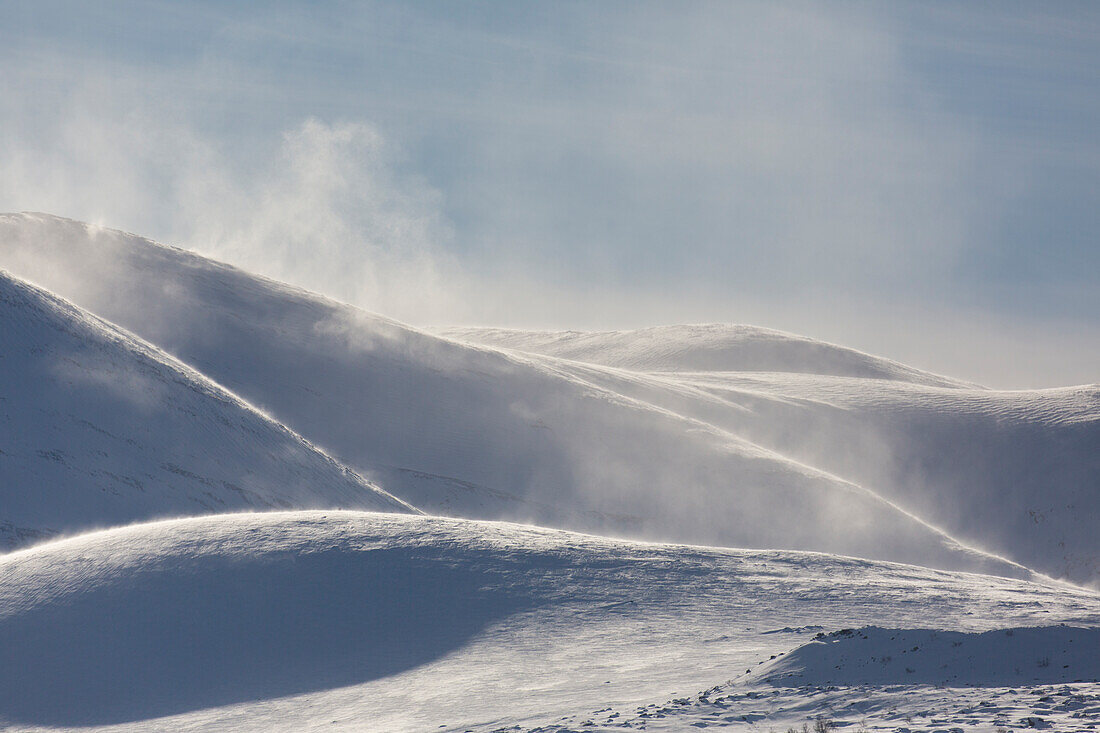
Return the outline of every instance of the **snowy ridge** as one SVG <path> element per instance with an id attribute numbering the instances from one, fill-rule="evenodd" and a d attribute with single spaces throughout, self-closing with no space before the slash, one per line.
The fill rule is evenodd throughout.
<path id="1" fill-rule="evenodd" d="M 599 382 L 616 370 L 583 375 L 563 362 L 459 344 L 192 254 L 122 233 L 43 215 L 13 215 L 0 218 L 0 262 L 149 340 L 263 409 L 355 470 L 378 480 L 386 489 L 425 511 L 477 518 L 508 519 L 614 535 L 718 545 L 804 549 L 1019 576 L 1027 570 L 964 545 L 878 494 L 876 487 L 850 481 L 737 434 L 715 420 L 676 411 L 653 398 Z"/>
<path id="2" fill-rule="evenodd" d="M 414 510 L 325 455 L 297 436 L 174 359 L 74 306 L 0 271 L 0 322 L 4 323 L 0 354 L 0 546 L 14 547 L 55 535 L 161 517 L 253 509 L 339 507 L 404 512 Z"/>
<path id="3" fill-rule="evenodd" d="M 664 326 L 626 331 L 589 332 L 577 331 L 531 331 L 491 328 L 444 328 L 439 333 L 458 340 L 636 371 L 681 372 L 733 371 L 778 372 L 894 380 L 939 387 L 976 387 L 971 384 L 911 368 L 899 363 L 840 346 L 781 331 L 745 325 L 722 324 Z"/>
<path id="4" fill-rule="evenodd" d="M 979 632 L 1065 623 L 1083 628 L 1100 624 L 1100 596 L 1068 585 L 1030 583 L 810 553 L 723 550 L 627 542 L 514 525 L 415 516 L 349 512 L 292 512 L 228 515 L 161 522 L 100 532 L 0 556 L 0 717 L 23 731 L 54 726 L 138 730 L 252 730 L 491 731 L 505 725 L 538 726 L 610 706 L 623 710 L 714 686 L 808 641 L 799 629 L 895 624 Z M 761 689 L 756 682 L 739 682 L 740 690 Z"/>

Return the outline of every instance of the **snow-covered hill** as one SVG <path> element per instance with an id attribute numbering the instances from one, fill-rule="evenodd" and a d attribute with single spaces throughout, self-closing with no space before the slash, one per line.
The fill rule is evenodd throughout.
<path id="1" fill-rule="evenodd" d="M 867 487 L 962 540 L 1056 576 L 1094 585 L 1100 584 L 1100 431 L 1100 384 L 1042 390 L 995 391 L 917 371 L 886 360 L 788 334 L 749 326 L 669 326 L 628 332 L 528 332 L 493 329 L 444 329 L 445 335 L 585 363 L 555 365 L 600 386 L 716 426 L 776 452 Z M 589 368 L 586 364 L 622 367 L 633 373 Z"/>
<path id="2" fill-rule="evenodd" d="M 782 372 L 896 380 L 931 386 L 952 387 L 974 385 L 914 369 L 899 363 L 839 346 L 780 331 L 744 325 L 704 324 L 666 326 L 627 331 L 590 332 L 578 331 L 530 331 L 490 328 L 444 328 L 441 334 L 459 340 L 637 371 L 678 372 L 729 371 Z"/>
<path id="3" fill-rule="evenodd" d="M 680 413 L 661 404 L 666 388 L 655 397 L 625 391 L 605 380 L 630 373 L 604 367 L 585 375 L 573 363 L 464 345 L 139 237 L 43 215 L 13 215 L 0 218 L 0 263 L 153 342 L 266 411 L 352 468 L 376 478 L 386 489 L 426 511 L 480 518 L 503 518 L 616 535 L 732 546 L 808 549 L 951 568 L 1020 575 L 1022 568 L 969 549 L 877 495 L 873 488 L 849 482 L 742 437 L 714 420 Z"/>
<path id="4" fill-rule="evenodd" d="M 162 517 L 253 509 L 339 507 L 405 512 L 411 509 L 314 448 L 304 440 L 174 359 L 74 306 L 0 271 L 0 547 L 9 548 L 56 535 Z"/>
<path id="5" fill-rule="evenodd" d="M 783 730 L 822 718 L 869 730 L 1097 727 L 1100 719 L 1100 594 L 1033 574 L 1028 568 L 1089 584 L 1100 583 L 1100 386 L 1014 392 L 988 390 L 803 337 L 746 327 L 669 327 L 628 333 L 550 334 L 464 329 L 432 334 L 140 237 L 43 215 L 0 215 L 0 287 L 0 538 L 8 547 L 95 527 L 116 527 L 0 554 L 0 726 L 15 730 L 214 731 L 660 731 L 743 726 Z M 615 535 L 769 549 L 726 549 L 629 541 L 505 523 L 424 516 L 359 476 L 363 474 L 424 510 L 481 518 L 507 518 Z M 137 524 L 133 521 L 191 514 L 210 515 Z"/>
<path id="6" fill-rule="evenodd" d="M 929 387 L 894 381 L 777 373 L 651 373 L 631 372 L 551 359 L 555 368 L 611 391 L 720 429 L 776 453 L 873 490 L 971 546 L 981 547 L 1052 575 L 1096 586 L 1100 581 L 1100 539 L 1095 530 L 1100 507 L 1100 385 L 1021 391 Z"/>
<path id="7" fill-rule="evenodd" d="M 818 690 L 783 690 L 760 678 L 772 656 L 778 659 L 824 633 L 850 627 L 898 627 L 922 644 L 932 629 L 967 633 L 990 656 L 985 684 L 1019 684 L 1008 661 L 1030 655 L 1035 635 L 1093 644 L 1100 623 L 1100 595 L 1065 585 L 1023 582 L 802 552 L 736 551 L 633 543 L 500 523 L 359 512 L 262 513 L 155 522 L 78 537 L 0 556 L 0 718 L 20 729 L 106 727 L 136 731 L 265 730 L 265 731 L 614 730 L 623 718 L 647 722 L 649 729 L 682 730 L 697 722 L 720 723 L 699 691 L 722 688 L 729 717 L 770 710 L 766 725 L 783 729 L 821 714 L 840 717 Z M 953 705 L 980 694 L 968 689 L 908 688 L 917 701 L 896 716 L 921 714 L 921 697 L 930 693 Z M 1075 655 L 1072 672 L 1083 695 L 1097 696 L 1097 658 Z M 998 629 L 1016 628 L 1029 651 L 988 643 L 974 635 Z M 1042 667 L 1042 656 L 1032 666 L 1059 679 L 1068 673 Z M 849 690 L 850 697 L 898 692 Z M 1013 689 L 1013 695 L 1038 697 L 1031 689 Z M 1052 647 L 1044 656 L 1067 664 Z M 992 727 L 995 712 L 981 713 Z"/>

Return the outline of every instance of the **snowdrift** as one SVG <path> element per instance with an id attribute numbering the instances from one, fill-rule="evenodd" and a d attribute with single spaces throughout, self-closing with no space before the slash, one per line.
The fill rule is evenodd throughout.
<path id="1" fill-rule="evenodd" d="M 369 483 L 213 383 L 154 348 L 63 301 L 0 271 L 0 444 L 0 547 L 9 548 L 55 535 L 161 517 L 254 509 L 340 507 L 404 512 L 412 509 Z"/>
<path id="2" fill-rule="evenodd" d="M 736 434 L 718 421 L 671 410 L 660 401 L 685 389 L 668 383 L 644 395 L 611 383 L 632 372 L 590 366 L 587 374 L 557 359 L 511 354 L 443 339 L 189 253 L 126 234 L 43 215 L 13 215 L 0 218 L 0 263 L 142 336 L 259 407 L 348 466 L 379 481 L 389 491 L 425 511 L 469 517 L 517 520 L 613 535 L 718 545 L 807 549 L 1009 575 L 1027 574 L 1020 566 L 971 549 L 860 484 L 847 481 Z M 726 405 L 723 412 L 745 412 L 740 406 Z"/>
<path id="3" fill-rule="evenodd" d="M 1012 628 L 976 633 L 922 629 L 887 629 L 872 627 L 823 634 L 755 673 L 756 678 L 778 686 L 837 685 L 917 685 L 1004 687 L 1100 681 L 1100 628 L 1078 628 L 1063 626 Z"/>
<path id="4" fill-rule="evenodd" d="M 522 526 L 395 514 L 316 511 L 222 515 L 138 525 L 70 538 L 0 557 L 0 719 L 17 728 L 125 725 L 130 730 L 379 730 L 492 730 L 506 725 L 547 723 L 588 707 L 627 706 L 712 687 L 751 668 L 806 641 L 805 628 L 928 624 L 971 633 L 1009 627 L 1023 640 L 1032 626 L 1100 624 L 1100 597 L 1083 590 L 809 553 L 723 550 L 626 542 Z M 1008 637 L 1000 631 L 977 643 L 1001 660 Z M 1052 667 L 1059 652 L 1048 648 Z"/>

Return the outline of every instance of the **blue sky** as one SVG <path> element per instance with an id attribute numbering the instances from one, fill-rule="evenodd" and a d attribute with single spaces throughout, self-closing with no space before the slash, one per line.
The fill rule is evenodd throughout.
<path id="1" fill-rule="evenodd" d="M 747 322 L 805 333 L 998 386 L 1045 386 L 1100 380 L 1100 7 L 1084 3 L 337 3 L 106 3 L 0 2 L 0 210 L 42 210 L 117 227 L 203 251 L 418 324 L 457 322 L 540 327 L 616 328 L 686 321 Z"/>

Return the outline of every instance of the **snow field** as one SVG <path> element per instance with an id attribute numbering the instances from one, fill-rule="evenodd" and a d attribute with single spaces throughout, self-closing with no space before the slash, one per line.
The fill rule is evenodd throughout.
<path id="1" fill-rule="evenodd" d="M 290 512 L 217 516 L 153 523 L 80 536 L 0 557 L 0 647 L 6 656 L 0 670 L 0 714 L 15 728 L 77 727 L 110 730 L 490 730 L 513 725 L 537 728 L 591 709 L 631 710 L 733 681 L 733 695 L 772 686 L 743 672 L 812 640 L 815 630 L 888 625 L 976 632 L 1049 626 L 1063 623 L 1082 628 L 1100 624 L 1100 596 L 1065 585 L 1032 583 L 809 553 L 733 550 L 626 542 L 516 525 L 417 516 L 343 512 Z"/>

